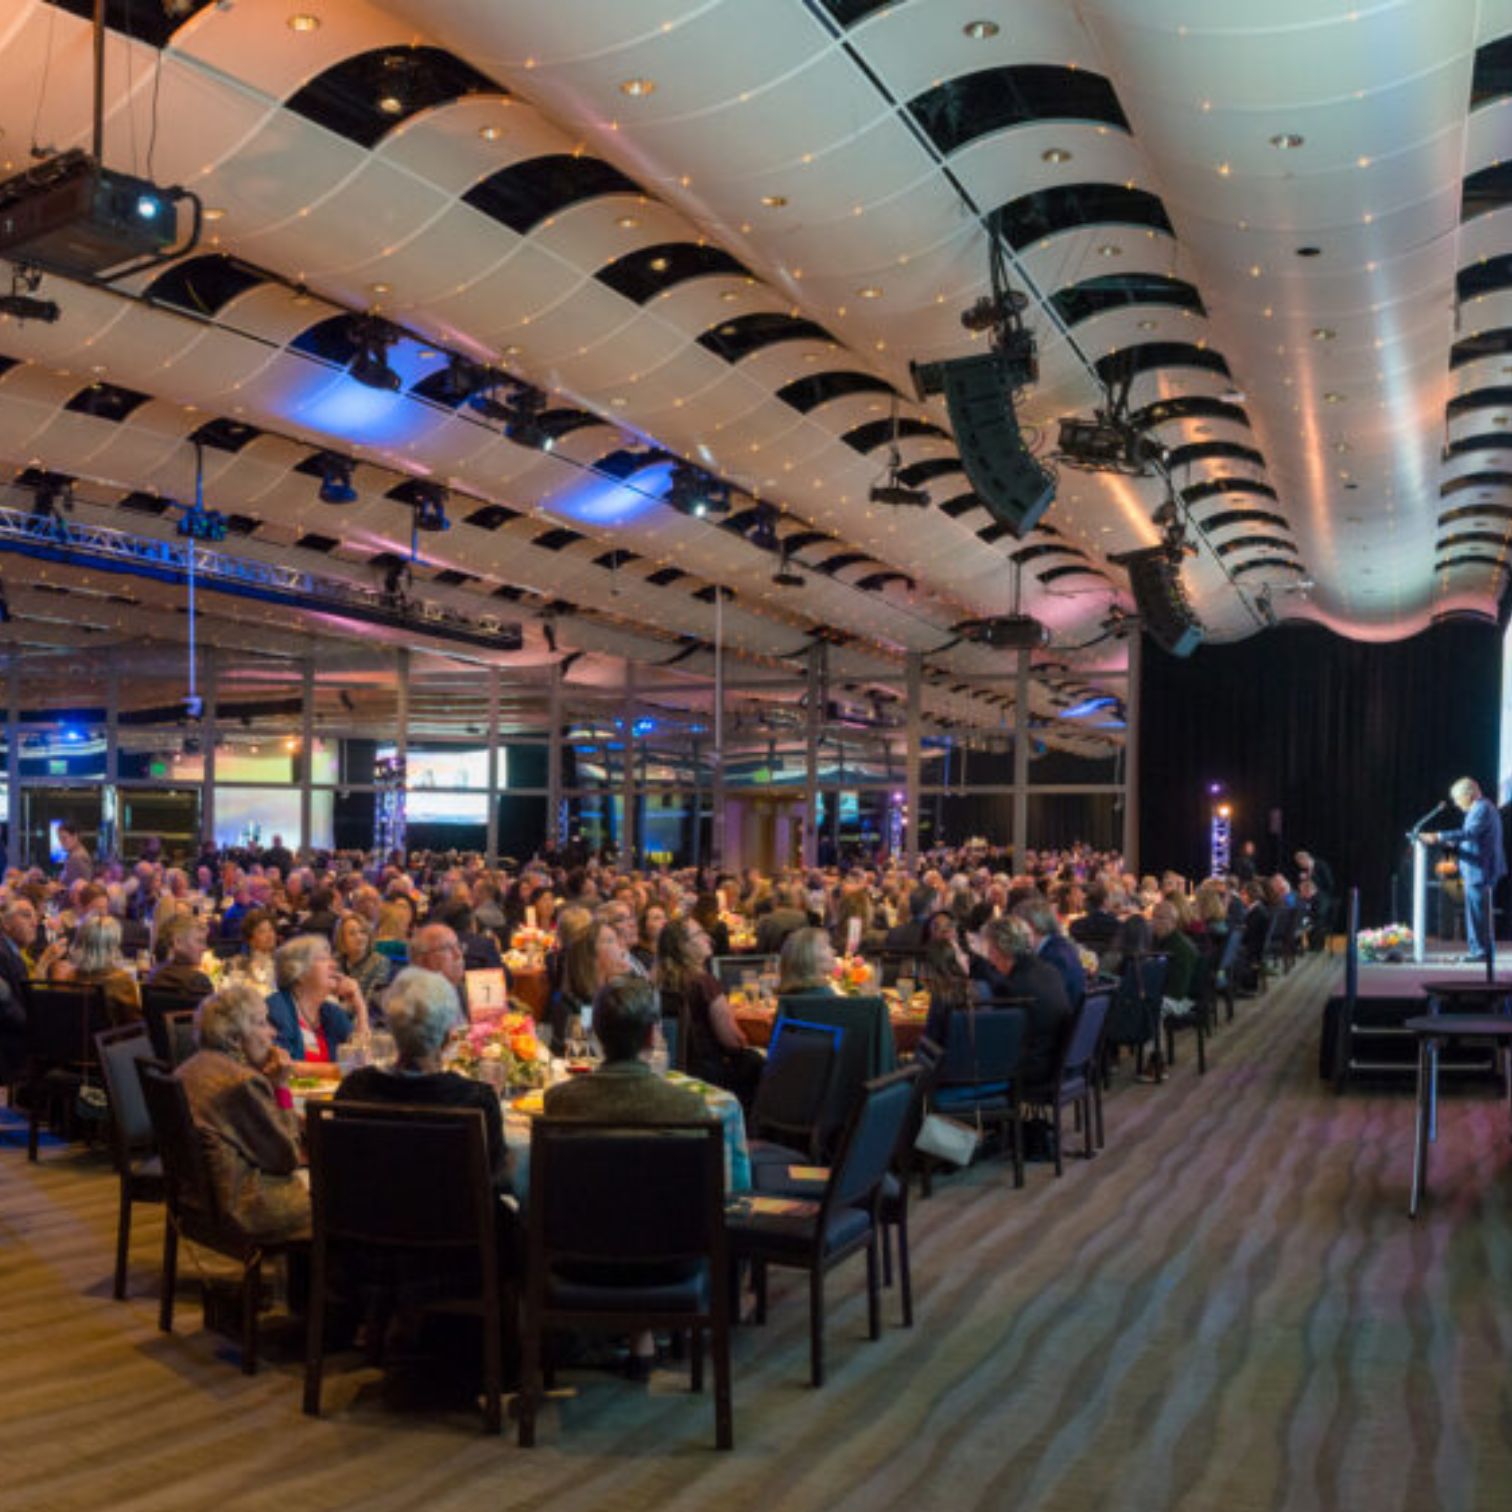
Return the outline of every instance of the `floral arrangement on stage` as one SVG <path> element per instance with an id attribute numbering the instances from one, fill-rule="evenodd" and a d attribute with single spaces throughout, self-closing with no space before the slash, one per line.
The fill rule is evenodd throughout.
<path id="1" fill-rule="evenodd" d="M 528 1013 L 508 1011 L 491 1018 L 471 1024 L 455 1045 L 451 1067 L 462 1074 L 498 1085 L 517 1088 L 545 1086 L 549 1076 L 549 1057 L 536 1037 L 534 1023 Z"/>
<path id="2" fill-rule="evenodd" d="M 868 987 L 872 980 L 872 967 L 864 958 L 847 955 L 838 959 L 832 971 L 832 979 L 837 990 L 847 995 L 858 995 Z"/>
<path id="3" fill-rule="evenodd" d="M 1414 937 L 1411 927 L 1400 923 L 1394 923 L 1375 929 L 1360 931 L 1357 936 L 1357 952 L 1360 960 L 1371 962 L 1401 961 L 1413 949 Z"/>

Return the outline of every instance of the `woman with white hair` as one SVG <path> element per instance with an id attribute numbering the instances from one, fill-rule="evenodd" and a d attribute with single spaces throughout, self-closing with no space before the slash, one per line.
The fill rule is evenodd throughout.
<path id="1" fill-rule="evenodd" d="M 97 985 L 103 989 L 106 1011 L 113 1026 L 137 1020 L 141 1013 L 140 996 L 136 980 L 125 967 L 121 957 L 122 930 L 119 921 L 107 915 L 89 914 L 78 925 L 67 957 L 55 963 L 49 974 L 51 980 Z"/>
<path id="2" fill-rule="evenodd" d="M 264 1000 L 256 988 L 244 983 L 231 986 L 205 999 L 196 1012 L 196 1036 L 200 1048 L 174 1073 L 184 1087 L 191 1112 L 206 1151 L 210 1174 L 222 1211 L 253 1240 L 270 1241 L 306 1237 L 310 1229 L 309 1193 L 296 1173 L 299 1166 L 298 1125 L 288 1087 L 290 1058 L 279 1050 Z"/>
<path id="3" fill-rule="evenodd" d="M 321 935 L 298 935 L 278 949 L 275 956 L 276 991 L 267 998 L 268 1013 L 280 1047 L 296 1062 L 335 1063 L 340 1047 L 356 1032 L 365 1037 L 369 1030 L 367 1006 L 356 981 L 339 973 L 329 940 Z"/>
<path id="4" fill-rule="evenodd" d="M 461 1025 L 455 989 L 444 975 L 413 966 L 396 975 L 385 996 L 386 1027 L 396 1041 L 397 1057 L 392 1070 L 369 1065 L 355 1070 L 342 1081 L 336 1098 L 371 1103 L 476 1108 L 483 1111 L 494 1184 L 501 1192 L 509 1189 L 508 1161 L 498 1095 L 490 1086 L 442 1068 L 442 1054 L 453 1030 Z"/>

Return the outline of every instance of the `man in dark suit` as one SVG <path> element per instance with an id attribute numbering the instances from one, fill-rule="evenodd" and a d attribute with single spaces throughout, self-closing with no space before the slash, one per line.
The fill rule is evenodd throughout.
<path id="1" fill-rule="evenodd" d="M 37 918 L 33 904 L 23 896 L 9 901 L 0 913 L 0 1082 L 9 1082 L 19 1076 L 24 1066 L 27 1013 L 29 998 L 29 972 L 21 951 L 34 943 L 37 931 Z"/>
<path id="2" fill-rule="evenodd" d="M 885 937 L 884 948 L 891 950 L 922 950 L 927 943 L 926 934 L 928 919 L 935 905 L 935 895 L 930 888 L 921 884 L 913 889 L 909 897 L 909 917 L 892 927 Z"/>
<path id="3" fill-rule="evenodd" d="M 810 923 L 806 909 L 806 892 L 801 884 L 785 883 L 777 891 L 775 908 L 759 918 L 756 936 L 756 954 L 761 955 L 774 955 L 779 953 L 786 938 L 797 930 L 809 927 Z"/>
<path id="4" fill-rule="evenodd" d="M 1073 921 L 1068 932 L 1075 942 L 1100 955 L 1111 946 L 1119 930 L 1120 918 L 1109 906 L 1108 888 L 1101 882 L 1094 882 L 1086 888 L 1087 912 L 1080 918 Z"/>
<path id="5" fill-rule="evenodd" d="M 1422 838 L 1452 851 L 1457 856 L 1465 888 L 1465 905 L 1468 952 L 1463 960 L 1484 963 L 1490 953 L 1492 941 L 1491 894 L 1497 882 L 1507 873 L 1500 819 L 1496 806 L 1484 796 L 1476 780 L 1462 776 L 1450 789 L 1450 798 L 1466 817 L 1462 826 L 1455 830 L 1423 833 Z"/>
<path id="6" fill-rule="evenodd" d="M 1270 928 L 1271 913 L 1266 901 L 1264 883 L 1257 877 L 1242 884 L 1240 895 L 1244 908 L 1241 951 L 1239 970 L 1242 985 L 1247 990 L 1258 986 L 1260 969 Z"/>
<path id="7" fill-rule="evenodd" d="M 1077 947 L 1061 931 L 1057 915 L 1047 899 L 1037 895 L 1016 905 L 1012 912 L 1030 928 L 1036 952 L 1040 959 L 1052 965 L 1061 976 L 1070 1007 L 1074 1009 L 1080 1005 L 1086 993 L 1086 977 Z"/>
<path id="8" fill-rule="evenodd" d="M 1011 915 L 990 920 L 981 931 L 987 957 L 972 957 L 971 976 L 987 997 L 1024 999 L 1027 1027 L 1020 1063 L 1019 1077 L 1030 1084 L 1048 1079 L 1071 1011 L 1062 979 L 1055 967 L 1036 955 L 1031 931 L 1023 921 Z"/>

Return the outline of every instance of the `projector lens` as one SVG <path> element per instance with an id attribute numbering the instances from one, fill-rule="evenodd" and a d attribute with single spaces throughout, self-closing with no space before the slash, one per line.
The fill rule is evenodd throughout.
<path id="1" fill-rule="evenodd" d="M 160 202 L 152 196 L 142 195 L 136 201 L 136 212 L 139 217 L 145 220 L 151 220 L 156 218 L 160 209 Z"/>

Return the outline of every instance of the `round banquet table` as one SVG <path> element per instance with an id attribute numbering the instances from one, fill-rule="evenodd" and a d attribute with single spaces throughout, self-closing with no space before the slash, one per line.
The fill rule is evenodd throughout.
<path id="1" fill-rule="evenodd" d="M 890 1019 L 896 1052 L 900 1055 L 912 1054 L 924 1034 L 928 1011 L 907 1010 L 890 1003 Z M 776 1018 L 776 1008 L 764 1009 L 731 1003 L 734 1017 L 750 1045 L 760 1048 L 768 1047 Z"/>

